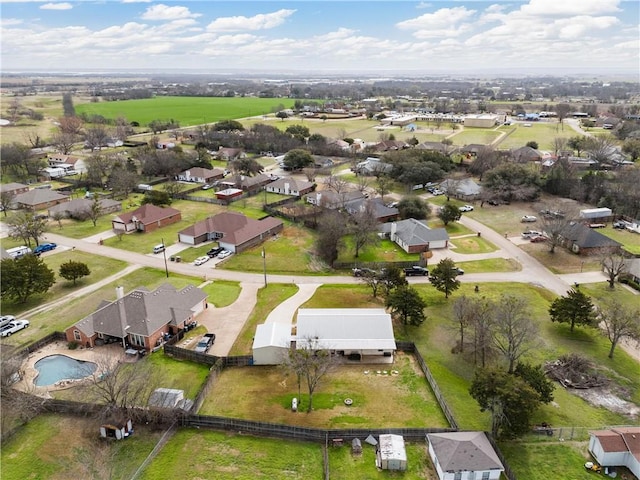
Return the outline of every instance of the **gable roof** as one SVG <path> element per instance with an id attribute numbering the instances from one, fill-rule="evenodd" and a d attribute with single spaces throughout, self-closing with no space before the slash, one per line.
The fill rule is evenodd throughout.
<path id="1" fill-rule="evenodd" d="M 385 218 L 395 216 L 399 214 L 398 208 L 392 207 L 387 207 L 381 198 L 367 199 L 369 198 L 358 198 L 347 203 L 345 207 L 349 214 L 354 214 L 363 211 L 367 208 L 371 208 L 374 216 L 377 219 Z"/>
<path id="2" fill-rule="evenodd" d="M 284 189 L 286 184 L 289 184 L 289 189 L 292 191 L 298 191 L 298 192 L 310 189 L 314 186 L 314 183 L 303 180 L 296 179 L 291 177 L 287 177 L 285 178 L 280 178 L 270 183 L 269 183 L 268 187 L 271 188 Z"/>
<path id="3" fill-rule="evenodd" d="M 473 179 L 469 178 L 466 178 L 458 180 L 452 180 L 448 179 L 441 182 L 440 187 L 447 191 L 450 184 L 456 191 L 451 193 L 465 196 L 478 195 L 482 192 L 482 187 L 476 183 Z"/>
<path id="4" fill-rule="evenodd" d="M 36 205 L 48 202 L 68 199 L 69 197 L 47 189 L 32 189 L 30 191 L 18 194 L 14 198 L 14 202 L 26 205 Z"/>
<path id="5" fill-rule="evenodd" d="M 83 198 L 71 200 L 62 204 L 58 204 L 48 209 L 51 214 L 61 212 L 79 213 L 90 209 L 93 203 L 93 199 Z M 98 202 L 102 210 L 109 209 L 116 206 L 120 206 L 122 202 L 110 199 L 100 199 Z"/>
<path id="6" fill-rule="evenodd" d="M 282 323 L 270 322 L 272 323 L 259 324 L 256 329 L 253 344 L 253 349 L 274 346 L 286 348 L 290 347 L 292 335 L 291 334 L 291 325 L 288 323 Z"/>
<path id="7" fill-rule="evenodd" d="M 252 219 L 240 213 L 234 212 L 224 212 L 207 218 L 179 232 L 179 235 L 183 235 L 197 237 L 209 233 L 221 233 L 223 242 L 235 245 L 240 245 L 284 223 L 280 220 L 272 217 L 267 217 L 261 220 Z"/>
<path id="8" fill-rule="evenodd" d="M 22 183 L 11 182 L 13 183 L 0 184 L 0 192 L 11 192 L 22 189 L 27 188 L 28 188 L 27 185 L 21 184 Z"/>
<path id="9" fill-rule="evenodd" d="M 563 231 L 562 236 L 566 239 L 570 240 L 581 248 L 603 248 L 620 247 L 623 245 L 587 226 L 580 223 L 574 223 L 570 225 Z"/>
<path id="10" fill-rule="evenodd" d="M 403 243 L 409 246 L 414 245 L 421 245 L 432 242 L 439 241 L 448 240 L 449 236 L 445 228 L 440 228 L 430 229 L 424 222 L 411 218 L 381 225 L 380 231 L 387 234 L 391 234 L 395 223 L 395 235 L 402 240 Z"/>
<path id="11" fill-rule="evenodd" d="M 303 348 L 308 344 L 308 340 L 317 338 L 319 347 L 336 350 L 360 348 L 361 349 L 380 349 L 395 350 L 396 348 L 391 317 L 383 308 L 348 308 L 342 309 L 336 308 L 318 309 L 298 309 L 296 341 L 298 348 Z"/>
<path id="12" fill-rule="evenodd" d="M 599 441 L 604 452 L 612 453 L 615 452 L 629 452 L 640 462 L 640 427 L 619 427 L 608 430 L 603 430 L 590 432 L 590 434 L 596 437 Z"/>
<path id="13" fill-rule="evenodd" d="M 150 291 L 143 287 L 139 287 L 120 299 L 110 302 L 103 301 L 95 312 L 78 322 L 73 326 L 89 336 L 97 332 L 121 338 L 127 333 L 149 336 L 167 324 L 177 325 L 190 317 L 193 313 L 192 308 L 207 298 L 207 294 L 193 285 L 188 285 L 179 291 L 170 284 L 163 284 L 154 291 Z"/>
<path id="14" fill-rule="evenodd" d="M 121 214 L 114 218 L 114 221 L 118 221 L 126 224 L 130 223 L 135 219 L 144 225 L 150 224 L 158 221 L 181 213 L 180 211 L 170 207 L 159 207 L 150 203 L 141 206 L 135 210 Z"/>
<path id="15" fill-rule="evenodd" d="M 492 470 L 496 469 L 505 470 L 484 432 L 451 432 L 447 433 L 428 434 L 427 438 L 443 471 L 447 472 Z"/>
<path id="16" fill-rule="evenodd" d="M 203 178 L 224 177 L 224 170 L 216 168 L 212 169 L 209 169 L 201 167 L 193 167 L 183 171 L 179 174 L 180 176 L 189 177 Z"/>

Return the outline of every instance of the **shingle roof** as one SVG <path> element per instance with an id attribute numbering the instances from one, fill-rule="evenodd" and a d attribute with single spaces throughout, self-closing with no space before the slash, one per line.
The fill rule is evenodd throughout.
<path id="1" fill-rule="evenodd" d="M 409 246 L 414 245 L 423 245 L 427 243 L 438 241 L 448 240 L 449 236 L 445 228 L 430 229 L 424 222 L 411 218 L 395 222 L 396 236 L 400 238 L 404 244 Z M 391 233 L 393 223 L 385 223 L 380 228 L 383 233 Z"/>
<path id="2" fill-rule="evenodd" d="M 114 220 L 119 221 L 126 224 L 131 223 L 134 217 L 141 223 L 144 225 L 150 224 L 174 215 L 182 213 L 180 211 L 170 207 L 161 207 L 151 204 L 146 204 L 133 211 L 124 213 L 117 216 Z"/>
<path id="3" fill-rule="evenodd" d="M 0 185 L 0 192 L 11 192 L 16 190 L 23 189 L 28 186 L 23 184 L 14 182 L 11 183 L 1 184 Z"/>
<path id="4" fill-rule="evenodd" d="M 581 248 L 598 248 L 621 247 L 620 243 L 602 234 L 591 228 L 580 223 L 574 223 L 573 225 L 569 225 L 562 233 L 563 237 L 572 241 Z"/>
<path id="5" fill-rule="evenodd" d="M 284 189 L 286 184 L 289 184 L 290 191 L 297 191 L 299 192 L 311 188 L 314 184 L 310 182 L 302 180 L 297 180 L 291 177 L 287 177 L 285 178 L 280 178 L 272 182 L 268 186 L 271 188 Z"/>
<path id="6" fill-rule="evenodd" d="M 446 472 L 491 470 L 496 469 L 503 470 L 504 468 L 484 432 L 452 432 L 450 433 L 427 434 L 427 438 L 434 451 L 441 468 Z"/>
<path id="7" fill-rule="evenodd" d="M 19 194 L 14 197 L 14 202 L 26 205 L 36 205 L 48 202 L 68 199 L 69 197 L 47 189 L 35 189 Z"/>
<path id="8" fill-rule="evenodd" d="M 223 242 L 235 245 L 240 245 L 282 224 L 281 220 L 271 217 L 267 217 L 261 220 L 257 220 L 249 218 L 242 214 L 235 212 L 223 212 L 199 222 L 179 232 L 179 234 L 195 237 L 208 233 L 221 233 Z"/>
<path id="9" fill-rule="evenodd" d="M 93 202 L 93 200 L 91 199 L 80 198 L 82 199 L 74 199 L 64 203 L 53 206 L 49 209 L 49 213 L 64 212 L 78 213 L 90 209 Z M 121 202 L 110 199 L 100 199 L 99 203 L 102 209 L 108 209 L 116 205 L 121 205 Z"/>

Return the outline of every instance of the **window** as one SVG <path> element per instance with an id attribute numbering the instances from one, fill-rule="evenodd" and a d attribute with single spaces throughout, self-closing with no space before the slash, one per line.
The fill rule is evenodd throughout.
<path id="1" fill-rule="evenodd" d="M 483 472 L 482 475 L 482 480 L 489 480 L 490 478 L 490 472 Z"/>
<path id="2" fill-rule="evenodd" d="M 132 344 L 137 346 L 144 347 L 145 345 L 144 337 L 142 335 L 134 334 L 129 334 L 129 338 Z"/>
<path id="3" fill-rule="evenodd" d="M 79 331 L 78 330 L 73 330 L 74 338 L 76 341 L 81 341 L 81 335 Z"/>
<path id="4" fill-rule="evenodd" d="M 455 472 L 454 476 L 454 480 L 462 480 L 462 473 L 460 472 Z"/>

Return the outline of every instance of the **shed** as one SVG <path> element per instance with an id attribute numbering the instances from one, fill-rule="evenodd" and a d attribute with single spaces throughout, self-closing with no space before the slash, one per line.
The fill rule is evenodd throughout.
<path id="1" fill-rule="evenodd" d="M 352 443 L 351 450 L 352 454 L 361 454 L 362 452 L 362 444 L 359 438 L 353 438 Z"/>
<path id="2" fill-rule="evenodd" d="M 389 434 L 381 434 L 379 437 L 379 444 L 376 456 L 376 463 L 379 468 L 387 470 L 396 470 L 405 471 L 407 468 L 407 457 L 405 447 L 404 439 L 401 435 Z"/>
<path id="3" fill-rule="evenodd" d="M 151 406 L 163 408 L 180 408 L 185 401 L 184 396 L 184 391 L 179 389 L 159 388 L 154 390 L 149 399 L 149 405 Z"/>
<path id="4" fill-rule="evenodd" d="M 104 424 L 100 426 L 100 438 L 113 438 L 120 440 L 127 437 L 133 433 L 133 428 L 131 419 L 110 419 Z"/>
<path id="5" fill-rule="evenodd" d="M 606 219 L 612 216 L 612 210 L 609 208 L 595 208 L 591 209 L 584 209 L 580 210 L 580 218 L 591 220 L 594 219 Z"/>
<path id="6" fill-rule="evenodd" d="M 254 365 L 278 365 L 282 363 L 291 345 L 291 325 L 288 323 L 265 323 L 257 326 L 254 338 L 252 350 Z"/>

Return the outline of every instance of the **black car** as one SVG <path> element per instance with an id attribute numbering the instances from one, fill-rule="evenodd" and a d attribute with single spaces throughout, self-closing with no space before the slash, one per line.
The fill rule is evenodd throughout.
<path id="1" fill-rule="evenodd" d="M 212 258 L 216 257 L 219 253 L 223 251 L 225 249 L 222 247 L 217 247 L 210 249 L 207 253 L 207 255 L 211 258 Z"/>
<path id="2" fill-rule="evenodd" d="M 405 276 L 427 276 L 428 274 L 428 269 L 425 268 L 420 266 L 411 266 L 413 267 L 405 268 L 404 270 Z"/>

